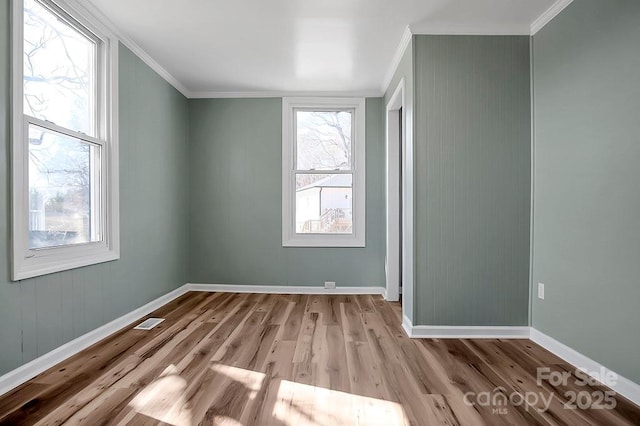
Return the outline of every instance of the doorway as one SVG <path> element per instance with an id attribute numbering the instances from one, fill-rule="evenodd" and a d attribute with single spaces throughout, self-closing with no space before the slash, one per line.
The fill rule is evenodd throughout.
<path id="1" fill-rule="evenodd" d="M 404 80 L 402 80 L 387 105 L 386 110 L 386 219 L 386 289 L 385 298 L 389 301 L 399 301 L 403 282 L 404 257 L 403 252 L 405 227 L 403 226 L 404 182 L 404 172 L 406 136 L 406 130 L 404 84 Z"/>

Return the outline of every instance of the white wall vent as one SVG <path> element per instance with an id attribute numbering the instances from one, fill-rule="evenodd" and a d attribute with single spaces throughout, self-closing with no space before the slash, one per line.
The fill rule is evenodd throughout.
<path id="1" fill-rule="evenodd" d="M 165 320 L 164 318 L 148 318 L 148 319 L 144 321 L 140 324 L 138 326 L 134 327 L 134 329 L 145 330 L 150 330 Z"/>

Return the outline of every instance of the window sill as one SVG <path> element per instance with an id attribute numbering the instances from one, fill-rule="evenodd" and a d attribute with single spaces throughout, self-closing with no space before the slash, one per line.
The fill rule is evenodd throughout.
<path id="1" fill-rule="evenodd" d="M 51 253 L 41 252 L 32 257 L 24 257 L 14 263 L 13 277 L 13 281 L 17 281 L 58 272 L 64 271 L 111 261 L 118 260 L 120 256 L 117 250 L 107 248 L 104 244 L 99 246 L 58 248 L 51 250 Z M 78 251 L 85 251 L 80 255 Z"/>
<path id="2" fill-rule="evenodd" d="M 364 238 L 358 238 L 352 235 L 346 236 L 339 236 L 335 235 L 331 236 L 311 235 L 297 235 L 293 237 L 283 239 L 283 247 L 324 247 L 329 248 L 344 247 L 361 248 L 366 247 L 365 240 Z"/>

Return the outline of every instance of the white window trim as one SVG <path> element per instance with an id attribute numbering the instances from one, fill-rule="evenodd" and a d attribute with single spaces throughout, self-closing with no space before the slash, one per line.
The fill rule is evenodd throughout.
<path id="1" fill-rule="evenodd" d="M 284 247 L 366 247 L 366 173 L 365 128 L 365 98 L 319 98 L 285 97 L 282 101 L 282 209 L 282 243 Z M 295 123 L 293 112 L 295 108 L 350 108 L 355 110 L 352 126 L 354 126 L 353 183 L 353 234 L 300 234 L 295 232 L 295 159 L 294 155 L 295 149 L 294 129 Z"/>
<path id="2" fill-rule="evenodd" d="M 119 220 L 119 161 L 118 138 L 119 133 L 118 106 L 118 40 L 112 32 L 75 0 L 55 0 L 49 1 L 79 22 L 102 40 L 104 47 L 99 53 L 100 78 L 98 96 L 103 101 L 97 101 L 100 116 L 98 132 L 100 138 L 96 139 L 83 135 L 81 139 L 99 144 L 102 148 L 101 156 L 102 232 L 102 241 L 98 242 L 34 250 L 29 249 L 28 235 L 28 148 L 26 139 L 27 123 L 36 121 L 23 115 L 23 0 L 15 0 L 11 2 L 12 32 L 12 89 L 11 94 L 12 116 L 12 277 L 14 281 L 119 259 L 120 255 Z M 49 128 L 53 126 L 43 121 L 45 125 Z"/>

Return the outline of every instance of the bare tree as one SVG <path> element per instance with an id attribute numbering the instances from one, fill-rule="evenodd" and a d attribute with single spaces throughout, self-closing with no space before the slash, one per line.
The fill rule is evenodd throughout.
<path id="1" fill-rule="evenodd" d="M 77 31 L 66 24 L 49 10 L 32 0 L 24 0 L 24 59 L 23 63 L 24 113 L 45 121 L 56 122 L 55 116 L 62 117 L 65 123 L 56 123 L 72 130 L 88 131 L 91 124 L 89 103 L 92 98 L 91 64 L 89 57 L 84 57 L 86 49 L 82 49 L 83 38 L 78 36 Z M 36 127 L 30 127 L 29 138 L 30 178 L 34 178 L 30 194 L 34 202 L 31 209 L 38 209 L 37 204 L 59 212 L 68 209 L 88 215 L 90 211 L 91 175 L 91 145 L 58 133 Z"/>
<path id="2" fill-rule="evenodd" d="M 73 36 L 60 30 L 60 25 L 51 25 L 46 15 L 42 13 L 43 7 L 33 2 L 26 1 L 24 12 L 25 37 L 24 46 L 24 82 L 25 102 L 29 112 L 34 116 L 40 116 L 47 108 L 51 100 L 45 94 L 38 90 L 38 85 L 55 86 L 59 96 L 71 96 L 78 99 L 89 99 L 91 87 L 89 75 L 89 71 L 86 66 L 79 65 L 69 46 Z M 58 60 L 54 69 L 44 68 L 43 64 L 47 63 L 47 49 L 53 45 L 57 46 L 57 53 L 62 53 L 66 61 Z"/>
<path id="3" fill-rule="evenodd" d="M 344 111 L 310 111 L 298 116 L 298 141 L 297 146 L 298 152 L 297 159 L 298 163 L 297 168 L 303 170 L 325 170 L 329 171 L 350 169 L 352 162 L 351 127 L 351 113 Z M 321 175 L 298 175 L 298 187 L 307 185 L 325 177 Z"/>

